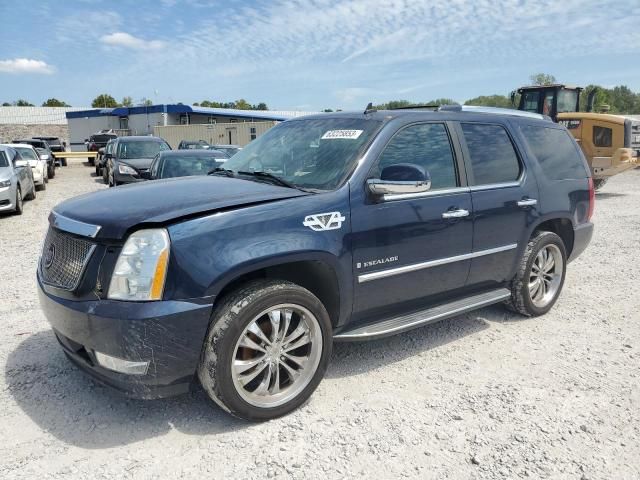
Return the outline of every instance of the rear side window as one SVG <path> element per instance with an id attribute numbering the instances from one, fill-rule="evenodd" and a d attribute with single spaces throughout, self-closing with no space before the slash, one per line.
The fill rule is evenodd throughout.
<path id="1" fill-rule="evenodd" d="M 517 181 L 521 170 L 520 163 L 512 143 L 505 129 L 498 125 L 474 124 L 466 124 L 461 125 L 470 156 L 472 170 L 475 185 L 497 184 Z"/>
<path id="2" fill-rule="evenodd" d="M 431 175 L 431 190 L 457 187 L 457 178 L 453 154 L 448 134 L 444 124 L 423 124 L 408 126 L 395 134 L 382 153 L 378 164 L 373 173 L 375 178 L 380 178 L 381 171 L 386 167 L 401 163 L 412 163 L 422 167 Z"/>
<path id="3" fill-rule="evenodd" d="M 4 151 L 0 151 L 0 167 L 8 167 L 9 165 L 9 163 L 6 156 Z"/>
<path id="4" fill-rule="evenodd" d="M 597 126 L 593 126 L 593 133 L 594 145 L 597 147 L 612 147 L 612 129 L 604 127 Z"/>
<path id="5" fill-rule="evenodd" d="M 569 133 L 561 129 L 528 125 L 520 128 L 532 152 L 536 158 L 546 177 L 551 180 L 578 179 L 587 177 L 587 175 L 582 158 L 574 142 Z"/>

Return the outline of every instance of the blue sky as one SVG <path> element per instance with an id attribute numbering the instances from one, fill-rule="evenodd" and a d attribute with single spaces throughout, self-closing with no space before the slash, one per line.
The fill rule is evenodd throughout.
<path id="1" fill-rule="evenodd" d="M 538 72 L 552 73 L 561 81 L 583 85 L 594 83 L 609 86 L 624 84 L 640 92 L 640 12 L 638 0 L 466 0 L 273 0 L 269 1 L 229 0 L 103 0 L 15 1 L 0 1 L 0 102 L 24 98 L 38 104 L 52 96 L 76 106 L 87 106 L 100 92 L 108 92 L 119 100 L 127 94 L 137 101 L 146 96 L 156 103 L 190 103 L 205 99 L 227 101 L 244 98 L 253 103 L 264 101 L 273 109 L 315 110 L 325 108 L 362 109 L 370 100 L 375 103 L 393 99 L 423 101 L 444 96 L 461 101 L 481 94 L 506 93 L 528 81 L 529 75 Z"/>

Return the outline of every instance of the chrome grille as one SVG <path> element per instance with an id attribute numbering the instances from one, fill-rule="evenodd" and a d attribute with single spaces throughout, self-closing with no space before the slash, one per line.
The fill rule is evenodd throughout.
<path id="1" fill-rule="evenodd" d="M 93 243 L 73 236 L 50 227 L 44 245 L 40 260 L 40 269 L 43 281 L 48 284 L 66 290 L 74 290 L 78 285 L 87 263 L 95 247 Z"/>

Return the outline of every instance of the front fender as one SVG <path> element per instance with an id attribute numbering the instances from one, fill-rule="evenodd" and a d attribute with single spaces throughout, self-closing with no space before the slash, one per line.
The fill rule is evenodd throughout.
<path id="1" fill-rule="evenodd" d="M 313 260 L 323 262 L 333 269 L 339 285 L 341 298 L 351 298 L 352 283 L 351 252 L 348 244 L 350 237 L 350 215 L 347 188 L 338 191 L 266 203 L 212 214 L 171 225 L 168 230 L 171 238 L 171 257 L 164 299 L 184 299 L 217 295 L 226 285 L 243 275 L 264 268 L 293 262 Z M 339 228 L 323 231 L 315 231 L 302 224 L 306 216 L 339 211 L 344 218 Z"/>

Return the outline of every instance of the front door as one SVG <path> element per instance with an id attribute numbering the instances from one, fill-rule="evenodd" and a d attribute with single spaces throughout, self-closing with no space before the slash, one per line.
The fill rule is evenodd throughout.
<path id="1" fill-rule="evenodd" d="M 423 167 L 431 175 L 432 187 L 427 193 L 390 196 L 384 200 L 375 198 L 356 187 L 352 188 L 351 208 L 354 285 L 355 293 L 353 318 L 371 318 L 401 304 L 409 309 L 429 303 L 441 294 L 464 287 L 471 261 L 458 256 L 469 254 L 472 247 L 471 195 L 460 179 L 459 156 L 455 154 L 448 126 L 444 123 L 421 123 L 402 127 L 391 139 L 372 168 L 368 178 L 378 178 L 385 167 L 400 163 L 412 163 Z"/>
<path id="2" fill-rule="evenodd" d="M 474 223 L 473 250 L 474 254 L 467 284 L 471 286 L 475 285 L 496 286 L 510 279 L 528 239 L 529 226 L 537 214 L 538 190 L 537 183 L 532 172 L 527 172 L 510 135 L 503 125 L 465 122 L 460 124 L 461 138 L 467 166 L 467 176 L 474 208 L 473 219 Z"/>

